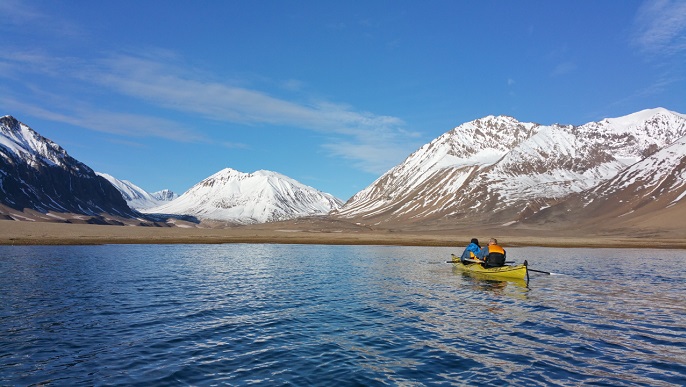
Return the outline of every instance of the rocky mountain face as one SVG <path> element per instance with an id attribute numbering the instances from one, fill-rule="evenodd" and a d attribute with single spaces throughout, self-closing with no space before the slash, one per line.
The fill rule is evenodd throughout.
<path id="1" fill-rule="evenodd" d="M 637 229 L 636 225 L 655 230 L 667 230 L 672 225 L 678 225 L 682 229 L 686 228 L 686 221 L 684 217 L 686 213 L 686 152 L 686 137 L 682 137 L 676 141 L 623 170 L 613 177 L 592 188 L 570 196 L 564 201 L 532 215 L 528 221 L 547 223 L 557 222 L 568 223 L 573 220 L 577 228 L 590 227 L 595 223 L 604 224 L 611 224 L 621 229 Z"/>
<path id="2" fill-rule="evenodd" d="M 343 202 L 331 195 L 309 187 L 278 173 L 269 171 L 259 171 L 252 173 L 244 173 L 228 168 L 207 178 L 194 186 L 172 202 L 156 207 L 142 210 L 150 214 L 168 214 L 193 216 L 199 219 L 216 220 L 238 224 L 262 223 L 316 215 L 324 215 L 341 206 Z"/>
<path id="3" fill-rule="evenodd" d="M 331 216 L 376 226 L 425 223 L 439 220 L 463 225 L 478 224 L 509 225 L 530 222 L 546 222 L 571 211 L 581 219 L 592 219 L 612 213 L 630 212 L 648 204 L 664 209 L 682 202 L 686 191 L 684 179 L 686 116 L 659 108 L 643 111 L 623 117 L 594 122 L 579 126 L 522 123 L 511 117 L 490 116 L 460 125 L 419 149 L 368 187 L 354 196 L 340 209 L 333 212 Z"/>
<path id="4" fill-rule="evenodd" d="M 179 195 L 172 191 L 167 189 L 163 189 L 165 190 L 157 191 L 149 194 L 153 197 L 153 198 L 161 202 L 168 202 L 176 199 Z"/>
<path id="5" fill-rule="evenodd" d="M 140 210 L 155 207 L 162 205 L 177 198 L 179 196 L 170 190 L 164 190 L 153 193 L 148 192 L 127 180 L 121 180 L 105 173 L 95 172 L 100 176 L 108 180 L 113 186 L 119 190 L 122 196 L 126 201 L 130 208 L 137 210 Z"/>
<path id="6" fill-rule="evenodd" d="M 55 143 L 43 137 L 27 126 L 10 116 L 0 117 L 0 202 L 5 208 L 19 211 L 32 210 L 41 213 L 55 212 L 60 213 L 70 213 L 98 217 L 104 213 L 134 219 L 138 214 L 129 208 L 117 189 L 105 179 L 99 176 L 89 167 L 68 155 L 66 151 Z M 5 210 L 1 210 L 6 218 L 10 217 Z"/>

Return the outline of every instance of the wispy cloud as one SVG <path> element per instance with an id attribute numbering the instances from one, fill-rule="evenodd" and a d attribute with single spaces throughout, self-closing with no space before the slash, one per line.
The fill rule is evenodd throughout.
<path id="1" fill-rule="evenodd" d="M 222 142 L 220 145 L 228 149 L 250 149 L 250 148 L 247 144 L 234 142 Z"/>
<path id="2" fill-rule="evenodd" d="M 391 127 L 404 125 L 402 120 L 394 117 L 377 115 L 370 113 L 355 111 L 347 105 L 321 101 L 296 102 L 274 97 L 262 91 L 236 86 L 227 83 L 209 79 L 203 79 L 190 69 L 144 57 L 128 55 L 117 55 L 99 61 L 99 66 L 87 71 L 80 72 L 80 76 L 89 82 L 97 84 L 131 97 L 143 100 L 162 107 L 188 113 L 198 114 L 210 119 L 249 124 L 270 124 L 294 126 L 319 131 L 331 131 L 341 134 L 355 134 L 359 131 L 385 130 Z"/>
<path id="3" fill-rule="evenodd" d="M 2 0 L 0 3 L 0 15 L 2 15 L 2 21 L 0 24 L 0 32 L 4 29 L 12 29 L 14 33 L 22 33 L 23 29 L 27 29 L 32 34 L 40 34 L 51 37 L 57 36 L 82 37 L 86 34 L 76 25 L 62 18 L 58 18 L 43 12 L 39 9 L 28 4 L 27 2 L 19 0 Z"/>
<path id="4" fill-rule="evenodd" d="M 686 52 L 686 3 L 682 0 L 653 0 L 651 1 L 645 1 L 639 8 L 635 20 L 634 29 L 634 33 L 632 37 L 632 43 L 642 51 L 649 54 L 662 53 L 670 55 Z"/>
<path id="5" fill-rule="evenodd" d="M 115 54 L 88 61 L 65 57 L 54 57 L 36 52 L 24 53 L 0 54 L 0 76 L 11 77 L 22 76 L 31 73 L 63 82 L 80 85 L 91 92 L 102 94 L 115 93 L 178 113 L 190 114 L 210 120 L 251 125 L 275 125 L 302 128 L 326 134 L 332 141 L 323 146 L 331 155 L 357 161 L 353 164 L 369 172 L 385 171 L 408 153 L 408 139 L 416 138 L 417 134 L 404 131 L 405 123 L 399 118 L 357 110 L 349 105 L 316 99 L 301 101 L 278 98 L 264 91 L 233 84 L 186 65 L 172 52 L 158 51 L 150 55 Z M 85 128 L 129 136 L 155 136 L 181 141 L 206 141 L 205 135 L 194 132 L 165 118 L 93 109 L 82 101 L 65 101 L 59 114 L 24 102 L 22 108 L 47 119 L 74 124 Z M 3 104 L 18 106 L 22 101 L 5 98 Z M 245 147 L 245 144 L 228 144 L 229 147 Z M 295 80 L 289 80 L 287 84 L 296 85 Z"/>
<path id="6" fill-rule="evenodd" d="M 551 75 L 554 77 L 562 76 L 573 72 L 577 69 L 577 65 L 573 62 L 569 61 L 564 61 L 566 62 L 559 63 L 553 70 Z"/>
<path id="7" fill-rule="evenodd" d="M 396 147 L 390 144 L 372 144 L 344 142 L 330 143 L 322 145 L 333 155 L 349 160 L 355 168 L 369 173 L 376 174 L 384 173 L 402 160 L 397 160 L 398 153 Z"/>
<path id="8" fill-rule="evenodd" d="M 22 24 L 28 21 L 28 22 L 39 21 L 48 19 L 44 14 L 33 7 L 28 6 L 25 2 L 17 0 L 3 0 L 0 4 L 0 13 L 4 14 L 3 26 L 14 26 Z"/>
<path id="9" fill-rule="evenodd" d="M 51 121 L 73 125 L 91 130 L 122 136 L 141 138 L 146 137 L 157 137 L 179 142 L 211 142 L 204 136 L 188 129 L 173 121 L 166 119 L 152 116 L 108 111 L 99 109 L 80 103 L 74 106 L 51 109 L 40 107 L 35 103 L 23 102 L 4 93 L 0 98 L 0 104 L 10 111 L 21 111 L 30 115 Z"/>
<path id="10" fill-rule="evenodd" d="M 635 90 L 634 92 L 608 105 L 608 109 L 630 104 L 652 97 L 659 95 L 672 88 L 676 84 L 680 83 L 686 80 L 686 77 L 682 76 L 664 75 L 657 78 L 650 84 L 643 88 Z M 598 113 L 593 116 L 594 118 L 601 117 L 607 117 L 609 113 Z"/>

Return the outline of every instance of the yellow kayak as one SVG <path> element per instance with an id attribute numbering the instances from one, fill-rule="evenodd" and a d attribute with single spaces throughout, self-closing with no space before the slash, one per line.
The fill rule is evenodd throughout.
<path id="1" fill-rule="evenodd" d="M 518 265 L 507 265 L 499 267 L 485 268 L 480 263 L 463 263 L 458 256 L 451 254 L 453 264 L 458 268 L 464 271 L 506 278 L 520 279 L 523 280 L 528 278 L 527 267 L 526 263 Z"/>

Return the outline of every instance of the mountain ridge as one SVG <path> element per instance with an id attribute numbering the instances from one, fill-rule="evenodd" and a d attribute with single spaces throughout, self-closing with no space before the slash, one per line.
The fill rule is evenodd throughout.
<path id="1" fill-rule="evenodd" d="M 511 117 L 491 116 L 465 123 L 447 132 L 420 148 L 369 186 L 352 197 L 343 207 L 331 214 L 338 219 L 346 219 L 375 227 L 386 227 L 426 223 L 441 220 L 477 224 L 483 223 L 508 225 L 542 218 L 532 216 L 544 209 L 557 205 L 579 193 L 592 189 L 616 176 L 622 171 L 656 153 L 686 135 L 686 116 L 661 108 L 640 111 L 628 116 L 598 121 L 578 126 L 553 124 L 522 123 Z M 672 158 L 682 161 L 685 155 L 678 150 L 670 154 Z M 660 174 L 653 162 L 652 174 Z M 683 181 L 683 177 L 676 176 L 672 178 Z"/>
<path id="2" fill-rule="evenodd" d="M 686 116 L 660 107 L 579 125 L 546 125 L 519 121 L 513 117 L 492 115 L 461 124 L 424 145 L 345 202 L 276 172 L 262 170 L 247 174 L 228 167 L 203 180 L 175 199 L 154 207 L 133 205 L 132 201 L 142 199 L 150 203 L 159 199 L 130 182 L 92 171 L 88 166 L 69 157 L 65 150 L 10 116 L 0 118 L 4 124 L 0 139 L 0 185 L 3 195 L 2 205 L 19 208 L 5 190 L 29 180 L 7 177 L 19 172 L 28 177 L 36 170 L 65 170 L 81 179 L 94 181 L 103 187 L 106 196 L 119 189 L 121 200 L 113 199 L 117 207 L 123 203 L 141 209 L 142 214 L 128 207 L 109 210 L 117 216 L 132 218 L 144 216 L 173 225 L 180 219 L 191 220 L 183 227 L 221 227 L 269 222 L 297 222 L 301 218 L 320 217 L 332 220 L 323 224 L 354 224 L 356 229 L 438 229 L 447 227 L 474 228 L 574 230 L 579 227 L 604 233 L 635 231 L 646 235 L 674 228 L 679 214 L 686 213 Z M 26 207 L 39 212 L 62 211 L 98 215 L 108 206 L 101 204 L 84 210 L 88 197 L 66 206 L 59 203 L 74 194 L 61 185 L 61 195 L 36 194 L 25 200 L 39 203 Z M 22 187 L 21 192 L 35 193 L 71 178 L 56 178 L 48 173 L 42 179 Z M 670 219 L 672 226 L 660 223 L 660 219 Z"/>
<path id="3" fill-rule="evenodd" d="M 108 180 L 114 187 L 118 189 L 131 209 L 140 210 L 158 206 L 168 201 L 176 199 L 178 195 L 171 191 L 165 189 L 154 193 L 150 193 L 139 187 L 133 183 L 127 180 L 120 180 L 113 176 L 106 173 L 96 172 L 96 174 Z"/>

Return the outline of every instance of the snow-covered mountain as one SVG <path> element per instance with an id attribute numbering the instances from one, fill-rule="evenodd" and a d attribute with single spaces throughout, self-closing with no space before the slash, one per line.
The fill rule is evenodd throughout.
<path id="1" fill-rule="evenodd" d="M 283 220 L 312 215 L 324 215 L 343 204 L 340 200 L 275 172 L 263 171 L 247 174 L 228 169 L 222 171 L 202 181 L 180 197 L 168 190 L 149 193 L 129 181 L 119 180 L 106 173 L 97 173 L 84 164 L 72 158 L 61 147 L 10 116 L 0 117 L 0 217 L 30 219 L 28 215 L 19 215 L 28 208 L 40 214 L 67 213 L 100 217 L 96 219 L 83 218 L 78 221 L 98 222 L 122 224 L 122 219 L 133 219 L 128 224 L 147 222 L 136 209 L 150 214 L 179 215 L 199 219 L 209 219 L 243 224 Z M 102 214 L 119 216 L 117 221 Z M 68 222 L 72 218 L 52 216 Z M 39 220 L 46 220 L 51 217 L 42 216 Z M 157 216 L 150 219 L 163 219 Z"/>
<path id="2" fill-rule="evenodd" d="M 295 180 L 275 172 L 261 170 L 253 173 L 244 173 L 227 168 L 201 181 L 172 202 L 154 208 L 144 209 L 146 213 L 189 215 L 201 219 L 218 220 L 242 224 L 278 221 L 313 215 L 324 215 L 341 206 L 342 201 L 332 196 L 300 183 Z"/>
<path id="3" fill-rule="evenodd" d="M 174 200 L 178 197 L 178 194 L 168 189 L 163 189 L 165 190 L 157 191 L 149 194 L 152 196 L 152 197 L 160 202 L 168 202 Z"/>
<path id="4" fill-rule="evenodd" d="M 95 173 L 106 179 L 116 188 L 120 191 L 130 208 L 140 210 L 159 206 L 164 204 L 177 198 L 179 196 L 170 190 L 164 190 L 153 193 L 148 192 L 127 180 L 121 180 L 105 173 L 97 172 Z"/>
<path id="5" fill-rule="evenodd" d="M 490 116 L 460 125 L 422 147 L 344 204 L 336 198 L 274 172 L 262 171 L 246 174 L 227 168 L 197 184 L 178 198 L 166 190 L 151 195 L 130 182 L 118 180 L 106 174 L 97 174 L 84 164 L 70 157 L 61 147 L 9 116 L 0 117 L 0 216 L 10 217 L 4 207 L 20 212 L 29 209 L 42 213 L 59 212 L 98 216 L 105 213 L 133 219 L 141 215 L 130 206 L 150 214 L 186 216 L 190 219 L 215 220 L 238 224 L 258 223 L 329 214 L 334 219 L 380 227 L 415 226 L 421 227 L 446 223 L 468 227 L 475 225 L 515 225 L 550 224 L 580 227 L 613 223 L 616 230 L 637 229 L 636 224 L 650 224 L 652 234 L 663 228 L 666 219 L 679 228 L 686 213 L 686 115 L 659 108 L 577 126 L 571 125 L 524 123 L 507 116 Z M 162 205 L 148 206 L 165 199 Z"/>
<path id="6" fill-rule="evenodd" d="M 563 220 L 573 217 L 582 228 L 584 224 L 596 222 L 611 222 L 624 227 L 642 224 L 652 223 L 653 227 L 658 229 L 666 227 L 668 218 L 677 219 L 682 226 L 686 224 L 682 215 L 686 212 L 686 151 L 686 136 L 685 136 L 626 168 L 613 177 L 592 188 L 576 194 L 570 195 L 568 199 L 558 204 L 545 209 L 531 216 L 532 220 L 540 221 Z"/>
<path id="7" fill-rule="evenodd" d="M 489 222 L 502 224 L 525 220 L 544 209 L 564 202 L 583 193 L 588 202 L 599 196 L 615 196 L 631 188 L 629 181 L 634 181 L 636 195 L 638 187 L 647 187 L 651 181 L 658 185 L 668 181 L 672 182 L 669 189 L 672 200 L 683 200 L 684 179 L 682 166 L 685 158 L 684 149 L 678 145 L 686 134 L 686 116 L 660 108 L 642 111 L 623 117 L 594 122 L 579 126 L 522 123 L 511 117 L 490 116 L 460 125 L 419 149 L 368 187 L 351 198 L 340 210 L 334 211 L 331 215 L 378 225 L 428 221 L 441 219 L 470 224 Z M 643 191 L 646 196 L 653 190 L 647 189 Z"/>
<path id="8" fill-rule="evenodd" d="M 129 208 L 117 189 L 87 166 L 68 155 L 66 151 L 54 142 L 40 135 L 29 127 L 10 116 L 0 117 L 0 204 L 20 212 L 28 209 L 43 213 L 53 212 L 78 214 L 98 217 L 104 213 L 134 219 L 138 214 Z M 102 221 L 93 219 L 90 221 Z"/>

